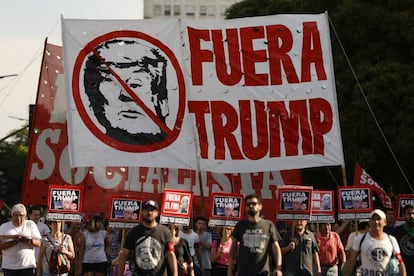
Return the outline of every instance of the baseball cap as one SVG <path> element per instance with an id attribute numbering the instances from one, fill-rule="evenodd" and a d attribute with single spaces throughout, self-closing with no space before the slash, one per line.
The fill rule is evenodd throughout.
<path id="1" fill-rule="evenodd" d="M 147 207 L 153 207 L 153 208 L 158 210 L 159 209 L 158 204 L 156 201 L 152 200 L 147 200 L 143 203 L 142 207 L 143 209 Z"/>
<path id="2" fill-rule="evenodd" d="M 383 211 L 379 209 L 376 209 L 370 213 L 370 217 L 371 219 L 373 215 L 377 215 L 382 219 L 386 219 L 386 215 Z"/>

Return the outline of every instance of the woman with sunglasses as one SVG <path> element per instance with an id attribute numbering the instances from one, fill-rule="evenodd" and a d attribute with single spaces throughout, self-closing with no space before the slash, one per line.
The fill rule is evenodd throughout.
<path id="1" fill-rule="evenodd" d="M 231 235 L 235 227 L 219 227 L 219 231 L 221 235 L 220 239 L 213 241 L 211 249 L 211 256 L 210 258 L 213 265 L 213 271 L 212 275 L 217 276 L 227 276 L 228 264 L 229 259 L 228 259 L 231 247 L 232 247 L 233 240 L 231 239 Z M 233 269 L 233 273 L 235 273 L 236 264 L 234 262 Z"/>

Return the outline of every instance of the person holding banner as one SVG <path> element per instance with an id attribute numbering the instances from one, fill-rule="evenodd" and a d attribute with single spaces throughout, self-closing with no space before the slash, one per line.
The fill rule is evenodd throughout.
<path id="1" fill-rule="evenodd" d="M 124 275 L 125 263 L 129 259 L 130 269 L 134 274 L 142 276 L 150 276 L 154 275 L 161 276 L 167 276 L 167 265 L 169 265 L 171 276 L 178 276 L 177 260 L 174 251 L 174 247 L 169 229 L 165 226 L 158 223 L 156 219 L 159 214 L 159 210 L 158 203 L 153 200 L 146 200 L 142 206 L 142 213 L 143 223 L 136 226 L 129 231 L 118 257 L 118 275 Z"/>
<path id="2" fill-rule="evenodd" d="M 2 253 L 2 270 L 5 276 L 35 276 L 36 260 L 34 252 L 34 247 L 39 247 L 41 244 L 41 236 L 35 223 L 30 220 L 26 220 L 27 211 L 24 205 L 19 203 L 13 206 L 11 212 L 11 221 L 4 223 L 0 226 L 0 249 Z"/>
<path id="3" fill-rule="evenodd" d="M 39 252 L 37 274 L 37 276 L 47 276 L 51 275 L 49 267 L 49 262 L 51 254 L 54 249 L 58 249 L 61 253 L 66 255 L 67 261 L 75 259 L 75 254 L 73 242 L 71 236 L 67 234 L 62 233 L 61 229 L 62 227 L 62 221 L 51 221 L 50 224 L 52 231 L 44 236 L 42 238 L 42 243 Z M 61 275 L 66 275 L 69 273 L 62 273 Z"/>
<path id="4" fill-rule="evenodd" d="M 285 274 L 283 275 L 290 276 L 298 275 L 303 276 L 309 276 L 313 275 L 314 268 L 318 276 L 321 275 L 321 270 L 318 252 L 318 246 L 315 238 L 312 232 L 306 228 L 307 224 L 307 220 L 298 220 L 294 222 L 294 233 L 286 232 L 281 242 L 282 252 L 284 254 Z M 316 267 L 313 266 L 315 263 Z"/>
<path id="5" fill-rule="evenodd" d="M 237 276 L 266 275 L 276 275 L 281 276 L 282 257 L 279 245 L 280 236 L 274 224 L 269 220 L 262 218 L 260 214 L 262 207 L 262 198 L 256 194 L 252 194 L 245 197 L 245 208 L 249 218 L 239 221 L 236 225 L 232 235 L 233 240 L 228 260 L 228 276 L 233 276 L 234 262 L 237 258 Z M 270 271 L 270 267 L 269 260 L 270 256 L 269 247 L 273 252 L 274 262 L 275 268 L 273 272 Z"/>

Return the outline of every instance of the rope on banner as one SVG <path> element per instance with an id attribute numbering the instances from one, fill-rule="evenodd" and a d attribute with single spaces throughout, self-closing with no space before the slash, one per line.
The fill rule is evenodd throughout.
<path id="1" fill-rule="evenodd" d="M 391 154 L 401 173 L 407 184 L 413 193 L 414 193 L 414 189 L 411 185 L 403 169 L 400 164 L 389 143 L 376 117 L 370 105 L 367 97 L 352 66 L 352 65 L 340 39 L 332 22 L 330 17 L 328 17 L 329 19 L 329 23 L 338 41 L 340 47 L 349 66 L 355 80 L 363 98 L 379 131 L 385 143 Z"/>

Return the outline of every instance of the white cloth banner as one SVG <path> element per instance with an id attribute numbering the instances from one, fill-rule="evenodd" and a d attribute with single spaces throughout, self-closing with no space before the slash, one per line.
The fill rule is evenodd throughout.
<path id="1" fill-rule="evenodd" d="M 269 171 L 344 164 L 327 15 L 280 15 L 220 21 L 158 20 L 109 21 L 62 19 L 62 29 L 65 72 L 67 86 L 70 157 L 72 166 L 142 166 L 184 168 L 216 172 L 246 172 Z"/>

